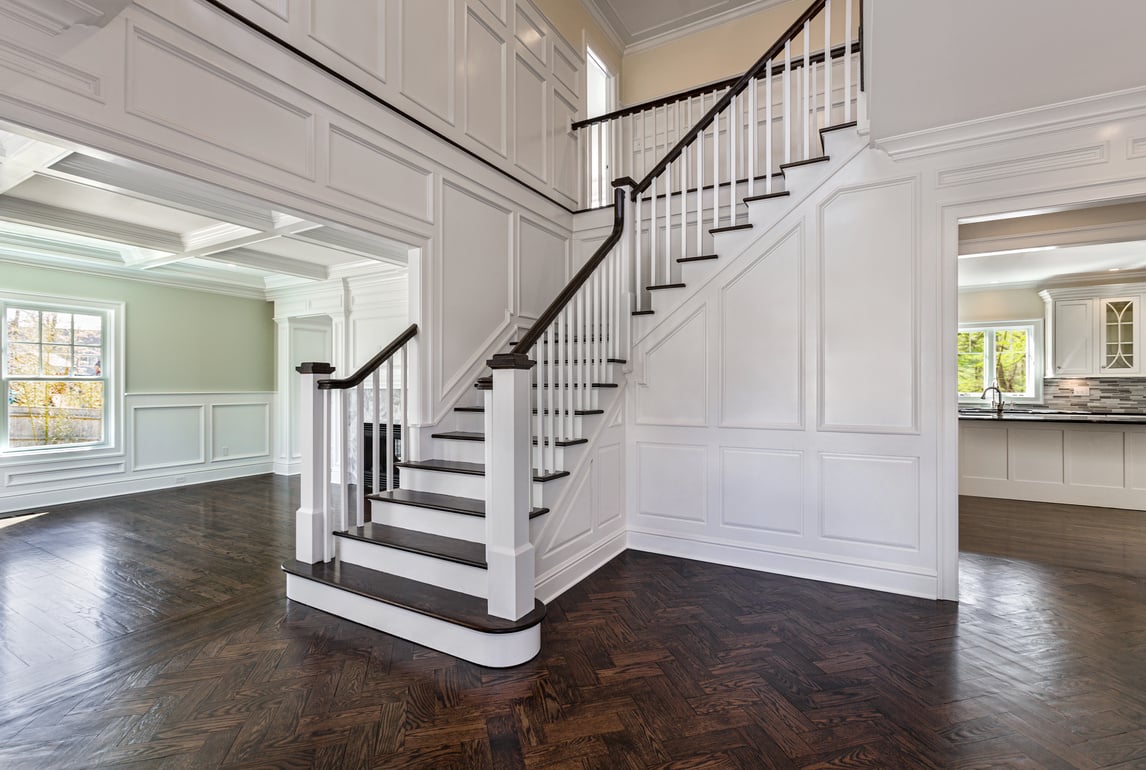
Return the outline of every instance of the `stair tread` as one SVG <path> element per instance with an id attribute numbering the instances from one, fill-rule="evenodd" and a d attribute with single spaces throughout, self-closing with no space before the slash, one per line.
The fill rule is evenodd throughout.
<path id="1" fill-rule="evenodd" d="M 475 567 L 487 568 L 484 544 L 376 523 L 367 523 L 344 533 L 335 533 L 336 536 L 344 537 L 382 545 L 409 552 L 425 555 Z"/>
<path id="2" fill-rule="evenodd" d="M 708 260 L 718 259 L 720 255 L 713 254 L 705 255 L 686 257 L 677 258 L 677 263 L 683 263 Z"/>
<path id="3" fill-rule="evenodd" d="M 632 312 L 632 316 L 652 315 L 656 311 L 650 310 L 637 310 Z"/>
<path id="4" fill-rule="evenodd" d="M 368 495 L 367 499 L 452 512 L 467 515 L 485 517 L 485 501 L 481 499 L 403 489 L 397 489 Z M 530 512 L 530 519 L 548 512 L 549 508 L 533 508 Z"/>
<path id="5" fill-rule="evenodd" d="M 485 434 L 481 432 L 465 431 L 450 431 L 432 434 L 432 438 L 439 438 L 457 440 L 481 442 L 485 442 Z M 588 439 L 584 438 L 553 441 L 548 438 L 545 442 L 546 446 L 552 444 L 559 447 L 564 447 L 588 443 Z M 538 442 L 535 436 L 532 443 L 536 446 Z"/>
<path id="6" fill-rule="evenodd" d="M 588 416 L 604 414 L 604 409 L 576 409 L 571 412 L 575 416 Z M 462 411 L 468 413 L 485 413 L 484 406 L 470 406 L 468 407 L 456 407 L 454 411 Z M 553 410 L 553 413 L 561 415 L 569 414 L 569 410 Z M 543 413 L 550 414 L 551 410 L 546 409 Z M 538 409 L 532 409 L 534 414 L 538 413 Z"/>
<path id="7" fill-rule="evenodd" d="M 443 621 L 484 633 L 508 633 L 517 632 L 537 625 L 545 616 L 546 606 L 536 599 L 533 610 L 518 620 L 510 620 L 487 615 L 487 600 L 413 580 L 381 572 L 357 565 L 334 562 L 311 564 L 290 560 L 282 564 L 282 569 L 288 573 Z"/>
<path id="8" fill-rule="evenodd" d="M 481 377 L 475 383 L 474 387 L 481 389 L 490 389 L 492 386 L 492 377 Z M 616 388 L 620 386 L 616 383 L 606 383 L 594 382 L 589 384 L 589 388 Z M 571 387 L 578 388 L 583 387 L 578 383 L 574 384 L 566 384 L 560 387 L 567 388 Z M 646 313 L 650 313 L 653 311 L 634 311 L 634 315 Z M 538 387 L 535 383 L 532 387 L 536 389 Z"/>
<path id="9" fill-rule="evenodd" d="M 781 171 L 791 168 L 823 162 L 826 162 L 830 160 L 830 156 L 825 155 L 780 164 Z"/>
<path id="10" fill-rule="evenodd" d="M 712 234 L 750 229 L 754 226 L 749 223 L 742 224 L 732 225 L 712 228 L 708 231 Z"/>
<path id="11" fill-rule="evenodd" d="M 478 463 L 437 459 L 426 460 L 397 463 L 397 467 L 437 471 L 479 476 L 485 476 L 485 468 L 484 463 Z M 533 482 L 545 482 L 568 476 L 570 472 L 564 471 L 556 471 L 546 474 L 533 474 Z"/>
<path id="12" fill-rule="evenodd" d="M 833 131 L 857 127 L 859 122 L 854 120 L 848 122 L 831 125 L 820 128 L 819 131 L 822 134 Z"/>
<path id="13" fill-rule="evenodd" d="M 743 203 L 753 202 L 758 201 L 790 196 L 790 191 L 785 190 L 781 191 L 750 196 L 741 199 Z"/>
<path id="14" fill-rule="evenodd" d="M 673 283 L 647 286 L 645 290 L 652 291 L 667 289 L 685 288 L 686 284 L 682 282 Z"/>

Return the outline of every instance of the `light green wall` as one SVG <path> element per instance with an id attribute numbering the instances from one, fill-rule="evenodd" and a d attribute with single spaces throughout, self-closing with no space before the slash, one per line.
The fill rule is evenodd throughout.
<path id="1" fill-rule="evenodd" d="M 266 301 L 167 287 L 145 282 L 89 275 L 75 272 L 0 262 L 0 289 L 125 303 L 125 393 L 174 392 L 274 391 L 274 342 L 273 305 Z"/>

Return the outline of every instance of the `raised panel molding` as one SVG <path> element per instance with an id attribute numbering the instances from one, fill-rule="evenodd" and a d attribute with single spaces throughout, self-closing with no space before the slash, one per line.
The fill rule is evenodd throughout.
<path id="1" fill-rule="evenodd" d="M 593 464 L 594 490 L 594 526 L 598 530 L 605 526 L 621 520 L 625 512 L 624 455 L 624 446 L 619 444 L 604 446 L 599 449 Z"/>
<path id="2" fill-rule="evenodd" d="M 550 88 L 551 106 L 551 128 L 550 132 L 552 148 L 553 188 L 575 205 L 577 198 L 577 147 L 576 136 L 570 129 L 577 112 L 576 105 L 555 89 Z"/>
<path id="3" fill-rule="evenodd" d="M 454 91 L 456 47 L 454 17 L 455 2 L 427 2 L 423 0 L 401 0 L 401 33 L 399 37 L 401 52 L 401 92 L 405 96 L 451 125 L 455 123 Z M 406 45 L 404 41 L 420 41 L 417 46 Z"/>
<path id="4" fill-rule="evenodd" d="M 1133 137 L 1128 140 L 1127 149 L 1127 159 L 1134 159 L 1146 157 L 1146 137 Z"/>
<path id="5" fill-rule="evenodd" d="M 960 456 L 960 477 L 971 479 L 983 479 L 1005 481 L 1008 477 L 1008 452 L 1007 431 L 990 428 L 985 429 L 966 426 L 962 432 L 959 448 Z"/>
<path id="6" fill-rule="evenodd" d="M 255 3 L 284 21 L 289 21 L 289 0 L 253 0 Z"/>
<path id="7" fill-rule="evenodd" d="M 467 135 L 503 157 L 507 155 L 506 126 L 507 102 L 506 41 L 472 11 L 467 11 L 465 26 L 465 81 L 464 128 Z"/>
<path id="8" fill-rule="evenodd" d="M 840 189 L 821 204 L 819 211 L 819 240 L 820 328 L 818 358 L 819 430 L 874 433 L 919 433 L 919 293 L 917 268 L 919 207 L 916 177 Z"/>
<path id="9" fill-rule="evenodd" d="M 232 69 L 225 69 L 133 24 L 128 25 L 128 75 L 126 87 L 126 111 L 130 114 L 255 161 L 312 180 L 315 176 L 315 141 L 314 114 L 289 101 L 301 95 L 280 96 L 237 75 L 239 60 L 232 60 Z M 210 94 L 210 109 L 204 109 L 201 94 Z"/>
<path id="10" fill-rule="evenodd" d="M 546 59 L 547 33 L 543 25 L 538 22 L 529 6 L 519 2 L 516 6 L 514 33 L 516 38 L 528 52 L 532 54 L 538 67 L 546 67 Z"/>
<path id="11" fill-rule="evenodd" d="M 308 36 L 349 63 L 382 81 L 386 81 L 386 10 L 387 0 L 340 0 L 336 3 L 322 0 L 310 0 L 310 11 Z"/>
<path id="12" fill-rule="evenodd" d="M 1064 432 L 1064 482 L 1069 485 L 1121 489 L 1126 486 L 1124 432 L 1120 430 L 1104 430 L 1093 429 L 1085 431 L 1073 430 Z"/>
<path id="13" fill-rule="evenodd" d="M 22 24 L 29 29 L 52 37 L 56 36 L 81 23 L 93 26 L 101 26 L 106 17 L 105 12 L 90 4 L 81 0 L 0 0 L 0 16 Z"/>
<path id="14" fill-rule="evenodd" d="M 946 187 L 1007 178 L 1030 174 L 1102 164 L 1106 162 L 1108 153 L 1107 143 L 1104 143 L 1057 152 L 1035 155 L 971 166 L 964 166 L 939 171 L 937 175 L 937 186 Z"/>
<path id="15" fill-rule="evenodd" d="M 549 175 L 547 165 L 549 132 L 546 125 L 546 88 L 544 75 L 538 72 L 518 55 L 514 56 L 514 139 L 513 158 L 515 165 L 540 181 L 548 182 Z"/>
<path id="16" fill-rule="evenodd" d="M 433 219 L 433 175 L 429 170 L 418 166 L 398 154 L 398 147 L 393 152 L 343 127 L 331 124 L 328 135 L 329 179 L 328 183 L 331 188 L 372 204 L 376 204 L 430 223 Z"/>
<path id="17" fill-rule="evenodd" d="M 637 391 L 636 422 L 643 425 L 701 426 L 707 425 L 708 405 L 708 378 L 706 369 L 708 357 L 707 305 L 702 305 L 693 314 L 682 321 L 644 354 L 643 377 Z"/>
<path id="18" fill-rule="evenodd" d="M 266 402 L 210 404 L 211 438 L 211 461 L 215 462 L 266 457 L 270 456 L 271 432 L 270 404 Z"/>
<path id="19" fill-rule="evenodd" d="M 798 226 L 721 288 L 720 425 L 727 428 L 759 428 L 798 429 L 803 427 L 804 364 L 803 359 L 804 337 L 803 238 L 802 227 Z"/>
<path id="20" fill-rule="evenodd" d="M 707 519 L 707 447 L 702 445 L 664 444 L 638 442 L 636 446 L 638 509 L 640 516 L 689 523 L 704 523 Z"/>
<path id="21" fill-rule="evenodd" d="M 721 524 L 728 527 L 789 535 L 802 535 L 804 526 L 804 454 L 798 451 L 721 447 L 720 452 L 720 470 Z"/>
<path id="22" fill-rule="evenodd" d="M 1064 480 L 1063 454 L 1064 442 L 1063 430 L 1053 430 L 1008 428 L 1008 464 L 1011 481 L 1041 484 L 1062 485 Z"/>
<path id="23" fill-rule="evenodd" d="M 506 16 L 507 0 L 478 0 L 482 6 L 495 16 L 500 21 L 504 24 L 507 21 Z"/>
<path id="24" fill-rule="evenodd" d="M 206 439 L 205 406 L 201 404 L 135 405 L 131 407 L 130 423 L 132 427 L 132 471 L 152 470 L 202 464 L 206 461 Z"/>
<path id="25" fill-rule="evenodd" d="M 518 217 L 517 266 L 515 271 L 517 290 L 515 306 L 518 314 L 531 318 L 538 318 L 565 284 L 566 268 L 568 258 L 569 240 L 561 234 L 522 215 Z"/>
<path id="26" fill-rule="evenodd" d="M 592 534 L 593 530 L 594 476 L 596 469 L 596 463 L 591 463 L 581 475 L 576 488 L 561 508 L 559 521 L 546 525 L 543 535 L 538 538 L 538 558 L 549 560 L 561 557 L 560 551 L 567 550 Z"/>
<path id="27" fill-rule="evenodd" d="M 42 54 L 0 37 L 0 67 L 32 78 L 43 83 L 60 88 L 69 92 L 103 103 L 101 81 L 99 77 L 59 62 Z"/>
<path id="28" fill-rule="evenodd" d="M 557 81 L 573 95 L 575 101 L 579 99 L 581 92 L 581 81 L 580 74 L 582 67 L 576 52 L 569 48 L 561 41 L 554 38 L 551 47 L 552 54 L 550 67 Z"/>
<path id="29" fill-rule="evenodd" d="M 10 471 L 6 476 L 5 487 L 55 484 L 123 474 L 126 470 L 126 464 L 122 461 L 113 461 L 68 468 L 42 468 L 18 469 Z"/>
<path id="30" fill-rule="evenodd" d="M 920 471 L 919 457 L 908 457 L 820 453 L 820 517 L 821 537 L 832 540 L 914 550 L 919 549 Z"/>

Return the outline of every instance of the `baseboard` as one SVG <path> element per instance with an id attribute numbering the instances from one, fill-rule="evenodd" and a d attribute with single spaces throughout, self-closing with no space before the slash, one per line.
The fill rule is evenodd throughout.
<path id="1" fill-rule="evenodd" d="M 536 583 L 535 596 L 546 604 L 554 600 L 626 550 L 627 530 L 622 529 L 604 541 L 581 553 L 540 577 Z"/>
<path id="2" fill-rule="evenodd" d="M 929 599 L 938 598 L 938 581 L 935 573 L 892 565 L 859 564 L 832 559 L 775 552 L 742 544 L 737 545 L 702 539 L 628 529 L 627 546 L 634 550 L 689 559 L 806 579 Z"/>
<path id="3" fill-rule="evenodd" d="M 269 461 L 258 462 L 197 470 L 183 470 L 161 475 L 131 478 L 101 483 L 91 483 L 78 487 L 24 493 L 0 498 L 0 513 L 41 510 L 46 507 L 159 490 L 271 473 L 273 469 L 273 463 Z"/>

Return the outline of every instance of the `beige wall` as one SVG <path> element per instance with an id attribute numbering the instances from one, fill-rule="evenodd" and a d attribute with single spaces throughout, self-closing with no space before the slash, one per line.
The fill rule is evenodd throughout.
<path id="1" fill-rule="evenodd" d="M 1000 321 L 1026 320 L 1043 318 L 1045 305 L 1034 289 L 1028 288 L 992 291 L 976 291 L 960 292 L 958 299 L 958 319 L 960 323 L 982 323 Z"/>
<path id="2" fill-rule="evenodd" d="M 533 0 L 538 8 L 543 12 L 555 29 L 578 50 L 583 52 L 583 35 L 588 44 L 603 61 L 614 75 L 622 76 L 622 53 L 611 41 L 608 36 L 587 11 L 579 0 Z"/>
<path id="3" fill-rule="evenodd" d="M 807 0 L 793 0 L 648 49 L 627 54 L 624 58 L 620 97 L 623 105 L 632 105 L 700 85 L 742 74 L 764 53 L 808 6 Z M 844 42 L 844 3 L 836 1 L 833 5 L 832 45 Z M 823 49 L 823 20 L 818 18 L 811 31 L 810 51 Z M 853 30 L 858 27 L 859 0 L 853 0 Z M 793 45 L 793 55 L 802 51 L 802 38 Z"/>

